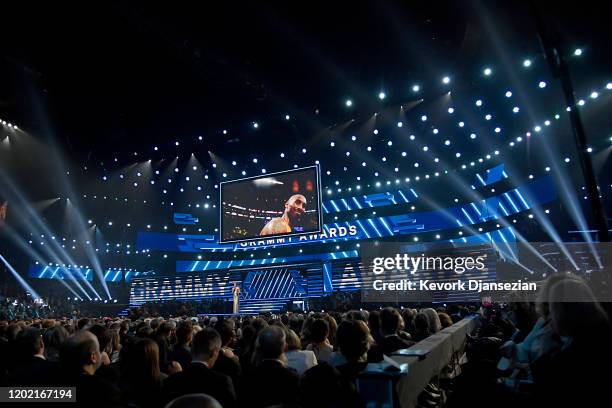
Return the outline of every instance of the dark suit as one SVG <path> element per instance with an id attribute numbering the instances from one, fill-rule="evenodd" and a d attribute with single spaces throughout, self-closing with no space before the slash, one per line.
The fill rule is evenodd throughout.
<path id="1" fill-rule="evenodd" d="M 383 354 L 388 355 L 398 350 L 407 348 L 411 346 L 416 343 L 400 338 L 398 335 L 391 335 L 383 338 L 380 344 L 380 348 Z"/>
<path id="2" fill-rule="evenodd" d="M 178 345 L 175 345 L 170 352 L 168 360 L 171 361 L 177 361 L 181 366 L 183 368 L 187 367 L 191 362 L 193 358 L 192 357 L 190 349 L 186 347 Z"/>
<path id="3" fill-rule="evenodd" d="M 77 401 L 75 407 L 121 407 L 125 405 L 121 401 L 121 395 L 119 389 L 113 384 L 105 380 L 94 375 L 88 375 L 83 373 L 71 379 L 60 382 L 59 386 L 76 386 L 76 397 Z"/>
<path id="4" fill-rule="evenodd" d="M 244 385 L 242 394 L 245 399 L 240 404 L 245 407 L 266 407 L 274 405 L 285 404 L 289 405 L 296 404 L 297 400 L 299 381 L 299 376 L 295 370 L 285 367 L 280 361 L 274 360 L 264 360 L 261 364 L 253 369 L 243 380 Z"/>
<path id="5" fill-rule="evenodd" d="M 13 372 L 11 376 L 11 381 L 12 385 L 21 386 L 50 386 L 57 383 L 59 371 L 59 365 L 42 358 L 33 356 L 28 362 L 18 366 Z"/>
<path id="6" fill-rule="evenodd" d="M 212 369 L 217 372 L 227 375 L 231 378 L 235 387 L 238 387 L 238 381 L 241 374 L 241 367 L 239 362 L 227 356 L 221 351 Z"/>
<path id="7" fill-rule="evenodd" d="M 180 396 L 195 393 L 204 393 L 209 395 L 216 399 L 224 408 L 230 408 L 235 406 L 236 402 L 236 396 L 234 387 L 231 379 L 227 376 L 209 369 L 204 363 L 192 362 L 180 372 L 170 376 L 164 381 L 164 386 L 166 397 L 166 403 Z"/>

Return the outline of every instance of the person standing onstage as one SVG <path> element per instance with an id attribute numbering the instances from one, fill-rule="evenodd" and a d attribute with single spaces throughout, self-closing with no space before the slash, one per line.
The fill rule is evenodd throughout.
<path id="1" fill-rule="evenodd" d="M 235 281 L 232 289 L 233 299 L 233 314 L 238 314 L 239 312 L 239 298 L 241 290 L 240 289 L 240 288 Z"/>

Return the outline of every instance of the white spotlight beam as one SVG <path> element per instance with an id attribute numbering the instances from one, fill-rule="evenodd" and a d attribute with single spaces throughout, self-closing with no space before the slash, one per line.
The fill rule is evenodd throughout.
<path id="1" fill-rule="evenodd" d="M 35 299 L 41 299 L 40 295 L 32 288 L 27 283 L 12 266 L 0 253 L 0 259 L 6 266 L 13 276 L 24 289 L 25 290 L 31 294 Z"/>

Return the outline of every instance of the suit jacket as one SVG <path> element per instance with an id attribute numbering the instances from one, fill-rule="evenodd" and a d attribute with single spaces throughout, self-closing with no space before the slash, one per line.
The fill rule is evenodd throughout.
<path id="1" fill-rule="evenodd" d="M 280 361 L 274 360 L 264 360 L 261 364 L 253 369 L 243 380 L 244 385 L 242 394 L 245 400 L 241 401 L 241 405 L 245 407 L 263 408 L 274 405 L 285 404 L 290 405 L 296 403 L 299 389 L 299 376 L 295 370 L 285 367 Z"/>
<path id="2" fill-rule="evenodd" d="M 94 375 L 88 375 L 83 373 L 75 377 L 64 377 L 69 379 L 60 382 L 59 386 L 76 386 L 76 402 L 75 407 L 100 407 L 111 408 L 124 406 L 121 400 L 121 395 L 119 389 L 113 384 L 104 379 Z"/>
<path id="3" fill-rule="evenodd" d="M 170 376 L 164 381 L 164 388 L 166 396 L 166 403 L 180 396 L 195 393 L 204 393 L 209 395 L 216 399 L 224 408 L 233 408 L 236 404 L 236 393 L 231 379 L 226 375 L 214 371 L 210 369 L 203 363 L 192 362 L 180 372 Z"/>
<path id="4" fill-rule="evenodd" d="M 391 335 L 385 337 L 381 340 L 380 347 L 383 354 L 388 355 L 398 350 L 407 348 L 411 346 L 416 343 L 400 338 L 398 335 Z"/>
<path id="5" fill-rule="evenodd" d="M 57 383 L 59 371 L 59 365 L 42 358 L 33 356 L 27 363 L 18 366 L 13 372 L 11 376 L 11 384 L 18 386 L 51 386 Z"/>
<path id="6" fill-rule="evenodd" d="M 187 367 L 191 362 L 193 358 L 189 349 L 185 347 L 179 345 L 175 345 L 171 350 L 169 354 L 168 361 L 176 361 L 180 364 L 183 369 Z"/>
<path id="7" fill-rule="evenodd" d="M 241 367 L 239 362 L 227 356 L 221 351 L 212 369 L 212 370 L 226 375 L 230 377 L 235 387 L 238 387 L 238 381 L 240 377 L 241 373 Z"/>

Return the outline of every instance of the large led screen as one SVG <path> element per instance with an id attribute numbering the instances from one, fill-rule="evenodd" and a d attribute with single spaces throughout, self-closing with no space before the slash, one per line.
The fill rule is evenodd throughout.
<path id="1" fill-rule="evenodd" d="M 321 232 L 320 189 L 318 166 L 313 166 L 221 183 L 220 214 L 220 243 L 226 243 L 257 239 L 264 239 L 311 233 Z"/>

